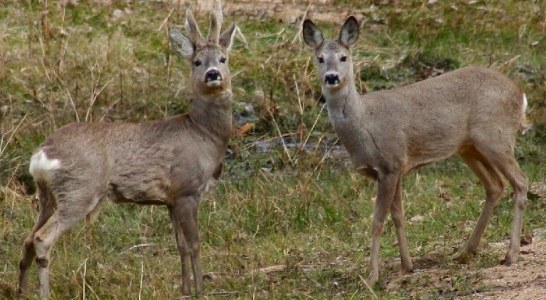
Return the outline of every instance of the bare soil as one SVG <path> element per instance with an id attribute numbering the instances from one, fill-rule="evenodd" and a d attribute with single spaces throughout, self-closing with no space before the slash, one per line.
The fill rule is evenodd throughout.
<path id="1" fill-rule="evenodd" d="M 413 274 L 402 276 L 393 280 L 387 284 L 387 291 L 394 293 L 398 293 L 399 288 L 403 287 L 406 291 L 411 290 L 414 295 L 432 294 L 444 290 L 449 291 L 445 298 L 456 299 L 540 299 L 546 299 L 546 229 L 538 229 L 533 231 L 532 236 L 522 237 L 522 245 L 518 262 L 509 267 L 500 264 L 489 268 L 471 267 L 460 264 L 460 269 L 455 271 L 451 268 L 442 268 L 440 263 L 426 264 L 427 260 L 435 261 L 434 254 L 429 257 L 416 258 L 416 265 L 429 265 Z M 510 241 L 501 242 L 488 244 L 481 249 L 502 259 Z M 546 201 L 546 183 L 531 183 L 530 188 L 530 195 L 538 201 Z M 466 278 L 467 282 L 475 287 L 471 293 L 463 293 L 453 292 L 457 278 Z M 400 262 L 396 262 L 397 267 Z"/>
<path id="2" fill-rule="evenodd" d="M 546 241 L 542 233 L 540 239 L 527 246 L 522 247 L 520 255 L 520 262 L 510 267 L 500 266 L 479 270 L 482 285 L 486 287 L 485 291 L 474 294 L 469 298 L 476 299 L 546 299 Z"/>
<path id="3" fill-rule="evenodd" d="M 342 24 L 347 17 L 351 15 L 360 15 L 374 10 L 373 8 L 367 9 L 351 9 L 344 7 L 339 7 L 335 5 L 333 0 L 306 1 L 278 0 L 235 0 L 223 4 L 223 10 L 226 15 L 235 16 L 243 16 L 266 21 L 279 21 L 288 24 L 292 24 L 301 21 L 305 18 L 310 18 L 316 21 L 321 21 Z M 198 13 L 211 11 L 214 0 L 206 0 L 204 1 L 199 1 L 194 9 Z"/>
<path id="4" fill-rule="evenodd" d="M 536 230 L 534 241 L 530 244 L 522 247 L 518 262 L 509 267 L 499 265 L 488 268 L 470 267 L 462 265 L 459 270 L 455 271 L 451 268 L 447 269 L 439 268 L 440 264 L 433 264 L 425 269 L 409 275 L 401 276 L 388 283 L 387 289 L 390 293 L 397 294 L 400 288 L 411 291 L 411 295 L 420 296 L 428 294 L 435 295 L 439 291 L 448 291 L 444 297 L 451 299 L 546 299 L 546 240 L 544 236 L 545 230 Z M 474 286 L 473 291 L 462 293 L 456 291 L 457 278 L 466 278 L 467 283 Z M 503 243 L 496 243 L 488 245 L 487 250 L 496 253 L 500 259 L 508 245 L 507 241 Z M 417 259 L 417 264 L 423 264 L 418 261 L 426 258 Z"/>

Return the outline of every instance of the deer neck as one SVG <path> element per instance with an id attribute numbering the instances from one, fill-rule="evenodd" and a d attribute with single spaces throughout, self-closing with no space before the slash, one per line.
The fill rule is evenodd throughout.
<path id="1" fill-rule="evenodd" d="M 207 137 L 220 147 L 226 147 L 231 134 L 232 117 L 231 108 L 231 98 L 232 94 L 231 91 L 212 96 L 206 95 L 195 95 L 195 99 L 193 104 L 193 108 L 189 115 L 190 119 L 203 136 Z"/>
<path id="2" fill-rule="evenodd" d="M 322 89 L 324 97 L 325 97 L 328 110 L 329 117 L 335 128 L 336 127 L 341 124 L 345 124 L 358 109 L 358 100 L 360 96 L 355 87 L 354 78 L 350 77 L 343 86 L 335 90 L 323 87 Z"/>

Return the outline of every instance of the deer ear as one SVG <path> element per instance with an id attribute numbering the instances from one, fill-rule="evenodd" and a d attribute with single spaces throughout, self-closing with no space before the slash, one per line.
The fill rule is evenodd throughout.
<path id="1" fill-rule="evenodd" d="M 183 34 L 176 28 L 171 28 L 169 31 L 169 36 L 172 48 L 177 52 L 184 58 L 187 60 L 191 60 L 195 50 L 195 46 L 190 39 Z"/>
<path id="2" fill-rule="evenodd" d="M 316 48 L 321 45 L 324 40 L 322 34 L 320 30 L 311 20 L 307 19 L 306 19 L 303 24 L 303 38 L 306 44 L 312 48 Z"/>
<path id="3" fill-rule="evenodd" d="M 236 30 L 238 30 L 237 26 L 234 23 L 232 26 L 221 34 L 219 38 L 218 44 L 226 50 L 230 50 L 232 44 L 234 39 Z"/>
<path id="4" fill-rule="evenodd" d="M 345 22 L 340 31 L 339 40 L 343 45 L 349 46 L 353 45 L 357 40 L 359 36 L 359 26 L 357 21 L 355 17 L 354 16 L 350 16 Z"/>

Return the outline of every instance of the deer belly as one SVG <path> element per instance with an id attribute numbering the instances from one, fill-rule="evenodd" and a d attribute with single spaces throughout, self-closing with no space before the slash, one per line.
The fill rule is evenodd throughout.
<path id="1" fill-rule="evenodd" d="M 170 179 L 166 172 L 159 172 L 151 170 L 145 170 L 147 171 L 135 172 L 125 172 L 112 177 L 109 183 L 109 191 L 108 195 L 110 199 L 115 202 L 131 202 L 144 204 L 157 202 L 165 202 L 168 196 L 168 192 L 170 188 Z"/>

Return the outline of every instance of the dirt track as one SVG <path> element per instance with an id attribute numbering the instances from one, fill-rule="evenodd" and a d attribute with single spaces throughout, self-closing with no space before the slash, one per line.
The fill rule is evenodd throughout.
<path id="1" fill-rule="evenodd" d="M 353 15 L 359 16 L 363 13 L 368 13 L 374 11 L 374 8 L 366 9 L 354 9 L 340 8 L 335 5 L 333 0 L 322 0 L 314 1 L 310 6 L 307 1 L 265 0 L 236 0 L 223 4 L 223 10 L 226 15 L 235 16 L 243 16 L 253 18 L 260 20 L 271 20 L 280 21 L 286 24 L 292 24 L 302 20 L 304 16 L 308 17 L 316 21 L 332 22 L 342 24 L 346 17 Z M 213 4 L 213 0 L 206 0 L 198 2 L 198 7 L 194 8 L 197 14 L 210 11 Z"/>
<path id="2" fill-rule="evenodd" d="M 417 295 L 427 294 L 427 291 L 432 291 L 451 290 L 454 283 L 453 278 L 462 277 L 471 278 L 471 283 L 475 285 L 475 293 L 460 295 L 453 293 L 445 297 L 451 299 L 502 299 L 541 300 L 546 299 L 546 229 L 538 229 L 533 231 L 532 237 L 526 237 L 527 244 L 521 247 L 519 259 L 517 263 L 509 267 L 499 265 L 488 268 L 470 267 L 462 266 L 456 273 L 451 269 L 441 269 L 434 266 L 421 270 L 413 274 L 400 277 L 388 283 L 387 290 L 396 294 L 400 287 L 409 287 Z M 546 201 L 546 183 L 531 183 L 529 194 L 533 197 L 532 201 Z M 488 244 L 481 249 L 493 254 L 501 260 L 508 246 L 509 240 L 502 242 Z"/>
<path id="3" fill-rule="evenodd" d="M 387 290 L 395 295 L 402 286 L 406 291 L 411 290 L 415 295 L 432 294 L 442 290 L 453 290 L 454 278 L 461 277 L 471 278 L 471 284 L 475 285 L 475 292 L 462 295 L 452 292 L 444 297 L 452 299 L 546 299 L 546 240 L 544 236 L 545 230 L 536 230 L 534 241 L 530 245 L 522 246 L 519 261 L 510 267 L 500 265 L 489 268 L 467 268 L 463 266 L 456 273 L 452 270 L 442 269 L 432 267 L 425 270 L 419 270 L 413 274 L 400 277 L 388 283 Z M 488 245 L 488 251 L 496 253 L 501 258 L 507 246 L 508 240 L 504 243 L 496 243 Z"/>

